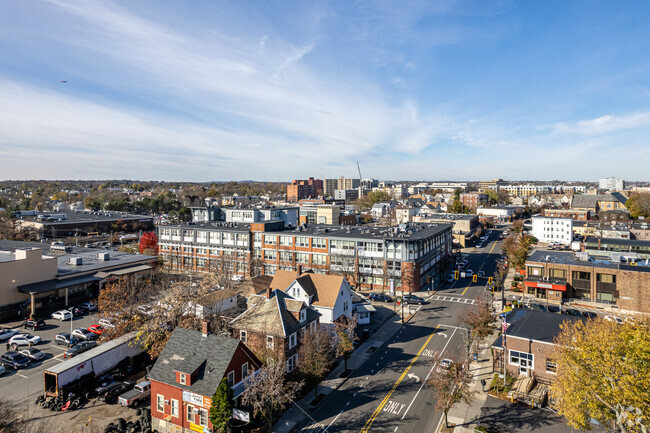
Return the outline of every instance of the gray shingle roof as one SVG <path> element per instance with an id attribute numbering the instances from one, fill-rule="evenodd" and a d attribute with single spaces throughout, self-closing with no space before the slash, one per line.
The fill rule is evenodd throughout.
<path id="1" fill-rule="evenodd" d="M 226 373 L 227 368 L 241 342 L 235 339 L 218 335 L 210 335 L 203 337 L 201 332 L 179 327 L 174 330 L 160 356 L 149 373 L 149 378 L 167 384 L 206 396 L 212 396 Z M 198 369 L 198 373 L 190 386 L 180 384 L 176 382 L 176 371 L 190 374 Z"/>

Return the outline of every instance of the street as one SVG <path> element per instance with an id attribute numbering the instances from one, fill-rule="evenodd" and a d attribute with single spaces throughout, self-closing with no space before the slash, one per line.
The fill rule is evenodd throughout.
<path id="1" fill-rule="evenodd" d="M 481 278 L 474 284 L 470 278 L 461 278 L 451 284 L 447 284 L 428 297 L 429 303 L 419 307 L 415 316 L 394 335 L 392 339 L 374 353 L 338 390 L 334 392 L 311 414 L 311 421 L 297 430 L 306 433 L 331 431 L 342 432 L 412 432 L 435 431 L 443 415 L 436 410 L 432 393 L 425 385 L 426 380 L 434 371 L 433 359 L 437 355 L 451 357 L 465 351 L 463 335 L 466 331 L 459 319 L 470 308 L 485 289 L 487 278 Z M 473 272 L 484 271 L 487 276 L 491 276 L 495 269 L 497 256 L 501 254 L 501 243 L 498 239 L 499 231 L 493 230 L 484 248 L 472 249 L 468 255 L 463 254 Z"/>

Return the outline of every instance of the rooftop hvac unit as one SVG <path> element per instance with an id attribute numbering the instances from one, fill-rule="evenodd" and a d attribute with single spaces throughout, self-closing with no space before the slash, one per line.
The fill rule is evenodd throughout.
<path id="1" fill-rule="evenodd" d="M 109 261 L 110 259 L 110 254 L 106 252 L 101 252 L 103 253 L 98 253 L 97 258 L 101 261 Z"/>
<path id="2" fill-rule="evenodd" d="M 78 266 L 82 265 L 82 257 L 71 257 L 69 260 L 69 264 L 73 265 Z"/>

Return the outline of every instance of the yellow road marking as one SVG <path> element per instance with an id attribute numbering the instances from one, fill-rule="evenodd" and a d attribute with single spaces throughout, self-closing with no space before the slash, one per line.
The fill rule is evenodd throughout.
<path id="1" fill-rule="evenodd" d="M 493 246 L 489 252 L 488 253 L 488 258 L 490 254 L 491 255 L 497 243 L 496 241 L 493 245 Z M 464 290 L 461 295 L 461 296 L 465 295 L 465 294 L 471 285 L 471 282 Z M 485 264 L 485 261 L 484 261 L 478 270 L 479 271 L 481 271 L 483 268 Z"/>
<path id="2" fill-rule="evenodd" d="M 440 326 L 441 325 L 437 325 L 432 334 L 428 338 L 424 344 L 398 379 L 389 392 L 384 398 L 368 420 L 361 431 L 361 433 L 367 433 L 376 418 L 390 398 L 397 387 L 408 373 L 410 369 L 414 363 L 419 357 L 422 353 Z"/>

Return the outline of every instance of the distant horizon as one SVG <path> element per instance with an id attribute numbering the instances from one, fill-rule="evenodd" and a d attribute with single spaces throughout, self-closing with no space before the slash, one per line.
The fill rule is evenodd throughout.
<path id="1" fill-rule="evenodd" d="M 650 168 L 650 61 L 645 54 L 650 51 L 650 2 L 619 4 L 600 0 L 506 2 L 415 0 L 403 4 L 382 0 L 370 3 L 333 0 L 326 2 L 181 2 L 142 0 L 138 2 L 49 0 L 38 2 L 5 2 L 0 20 L 0 112 L 0 175 L 10 178 L 89 179 L 129 178 L 184 179 L 194 182 L 253 177 L 281 183 L 291 179 L 357 177 L 357 160 L 364 178 L 403 178 L 490 179 L 503 172 L 507 178 L 596 179 L 595 172 L 622 178 L 643 178 Z"/>

